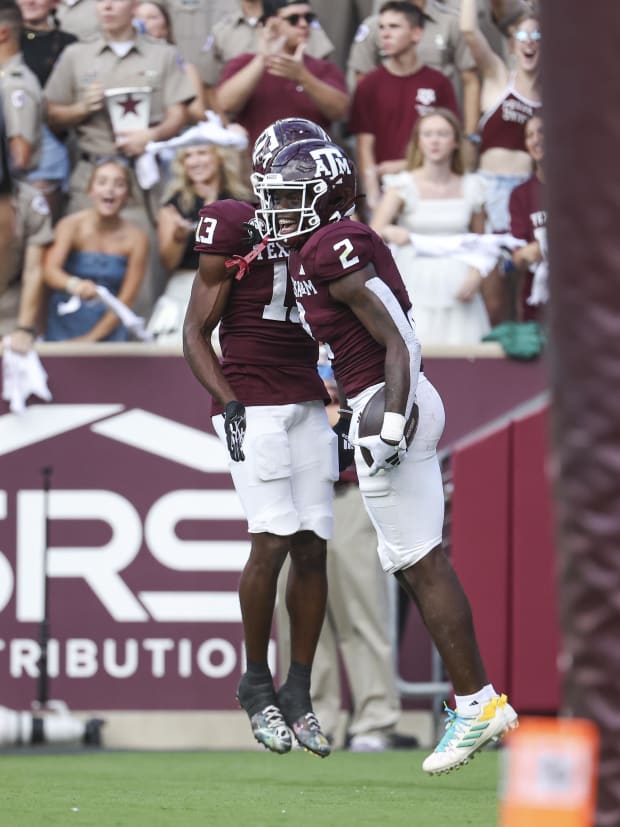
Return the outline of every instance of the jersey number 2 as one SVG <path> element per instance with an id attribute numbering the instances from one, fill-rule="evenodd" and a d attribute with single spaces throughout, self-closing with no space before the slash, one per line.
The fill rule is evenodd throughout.
<path id="1" fill-rule="evenodd" d="M 339 260 L 344 270 L 347 269 L 357 264 L 359 264 L 360 260 L 358 256 L 350 257 L 350 256 L 353 251 L 353 245 L 349 238 L 345 238 L 333 245 L 334 251 L 338 252 L 338 250 L 342 249 L 342 251 L 339 255 Z"/>

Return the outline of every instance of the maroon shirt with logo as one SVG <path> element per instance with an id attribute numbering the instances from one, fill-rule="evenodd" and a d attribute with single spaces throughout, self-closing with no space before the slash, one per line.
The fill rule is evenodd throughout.
<path id="1" fill-rule="evenodd" d="M 284 245 L 272 241 L 251 265 L 248 273 L 240 280 L 233 279 L 228 303 L 222 317 L 219 334 L 222 353 L 222 369 L 239 400 L 246 405 L 277 405 L 326 399 L 325 388 L 317 372 L 318 346 L 307 334 L 300 323 L 287 267 L 288 253 Z M 195 250 L 200 253 L 230 256 L 249 252 L 248 232 L 242 225 L 254 217 L 255 207 L 250 203 L 233 200 L 224 200 L 202 207 L 196 234 Z M 221 407 L 213 405 L 213 413 L 221 412 Z"/>
<path id="2" fill-rule="evenodd" d="M 526 151 L 525 142 L 524 125 L 534 112 L 540 108 L 542 104 L 526 99 L 509 85 L 494 107 L 483 114 L 479 124 L 479 130 L 481 137 L 481 152 L 494 148 Z"/>
<path id="3" fill-rule="evenodd" d="M 397 76 L 381 66 L 361 78 L 358 83 L 354 94 L 349 122 L 349 131 L 354 134 L 372 134 L 375 139 L 375 162 L 404 159 L 414 126 L 420 116 L 437 107 L 443 107 L 452 111 L 460 120 L 460 112 L 452 83 L 443 73 L 424 65 L 411 75 Z"/>
<path id="4" fill-rule="evenodd" d="M 279 119 L 290 117 L 306 118 L 318 124 L 328 132 L 332 124 L 300 85 L 292 80 L 274 75 L 264 71 L 258 84 L 248 99 L 244 107 L 236 115 L 236 119 L 249 133 L 250 146 L 268 125 Z M 347 92 L 346 80 L 340 68 L 334 62 L 314 58 L 308 55 L 303 55 L 304 67 L 314 76 L 323 82 L 343 92 Z M 223 71 L 219 84 L 236 74 L 255 58 L 255 54 L 246 53 L 238 56 L 227 62 Z"/>
<path id="5" fill-rule="evenodd" d="M 291 251 L 289 265 L 295 293 L 303 321 L 316 339 L 329 345 L 333 354 L 333 369 L 348 398 L 352 398 L 368 387 L 384 380 L 385 370 L 385 348 L 374 339 L 347 305 L 332 300 L 329 291 L 329 283 L 346 275 L 370 266 L 388 287 L 406 316 L 411 308 L 411 303 L 399 271 L 388 247 L 372 229 L 359 222 L 346 219 L 325 226 L 316 231 L 300 249 Z"/>

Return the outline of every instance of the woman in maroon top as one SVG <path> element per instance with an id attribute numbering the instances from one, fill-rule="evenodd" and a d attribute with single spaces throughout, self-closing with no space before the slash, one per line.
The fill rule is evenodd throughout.
<path id="1" fill-rule="evenodd" d="M 509 67 L 492 49 L 478 27 L 475 0 L 461 0 L 461 28 L 482 77 L 481 96 L 482 117 L 479 126 L 480 156 L 479 171 L 488 183 L 487 212 L 489 220 L 489 231 L 500 232 L 507 231 L 509 224 L 508 201 L 512 189 L 526 178 L 530 171 L 530 161 L 524 144 L 523 129 L 526 121 L 540 105 L 539 70 L 541 41 L 540 22 L 535 16 L 526 15 L 517 20 L 512 31 L 510 45 L 514 67 Z"/>

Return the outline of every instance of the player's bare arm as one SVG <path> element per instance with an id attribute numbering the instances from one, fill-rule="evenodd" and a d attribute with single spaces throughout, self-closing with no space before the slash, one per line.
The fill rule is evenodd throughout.
<path id="1" fill-rule="evenodd" d="M 386 411 L 392 411 L 404 415 L 409 392 L 410 376 L 410 356 L 409 351 L 390 313 L 384 304 L 368 286 L 368 281 L 378 277 L 367 269 L 353 272 L 329 284 L 330 295 L 334 300 L 347 305 L 377 342 L 386 348 L 385 368 L 386 394 Z"/>
<path id="2" fill-rule="evenodd" d="M 222 317 L 231 291 L 231 274 L 224 264 L 228 257 L 217 255 L 201 255 L 198 270 L 195 277 L 183 329 L 183 345 L 185 358 L 197 379 L 220 404 L 225 405 L 237 397 L 222 372 L 219 361 L 211 342 L 212 334 Z"/>

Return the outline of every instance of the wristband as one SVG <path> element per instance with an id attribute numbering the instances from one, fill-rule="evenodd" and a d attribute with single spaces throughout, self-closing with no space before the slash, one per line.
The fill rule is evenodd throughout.
<path id="1" fill-rule="evenodd" d="M 381 439 L 387 442 L 399 443 L 403 436 L 405 425 L 405 419 L 404 415 L 389 411 L 384 413 L 383 422 L 380 434 Z"/>
<path id="2" fill-rule="evenodd" d="M 30 334 L 35 339 L 37 332 L 35 326 L 17 325 L 15 329 L 18 331 Z"/>

